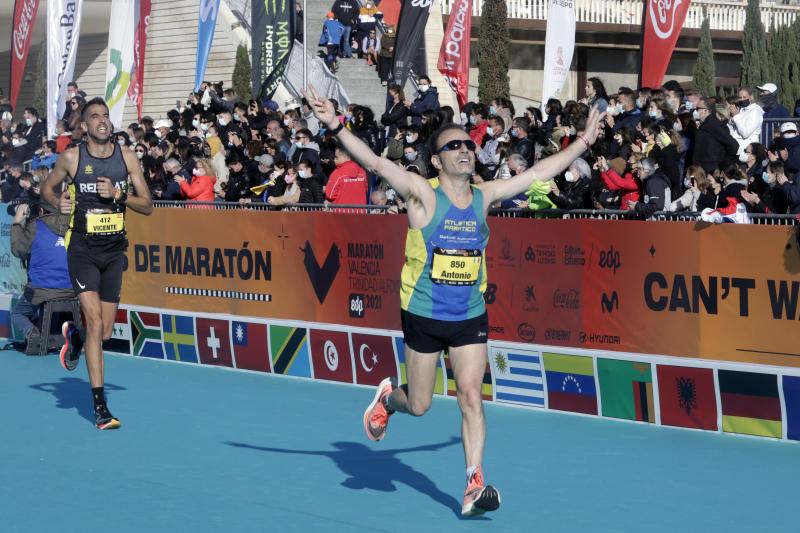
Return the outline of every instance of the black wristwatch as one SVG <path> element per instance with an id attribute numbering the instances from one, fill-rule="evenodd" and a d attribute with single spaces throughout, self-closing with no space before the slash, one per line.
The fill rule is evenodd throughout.
<path id="1" fill-rule="evenodd" d="M 344 125 L 343 123 L 339 123 L 338 127 L 335 128 L 330 130 L 330 133 L 334 135 L 337 135 L 343 128 L 344 130 Z"/>

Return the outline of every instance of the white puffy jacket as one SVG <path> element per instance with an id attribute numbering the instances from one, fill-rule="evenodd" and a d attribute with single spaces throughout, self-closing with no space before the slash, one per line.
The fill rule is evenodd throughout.
<path id="1" fill-rule="evenodd" d="M 757 103 L 752 103 L 748 106 L 741 109 L 739 113 L 735 115 L 729 123 L 732 136 L 736 139 L 739 144 L 739 150 L 737 153 L 741 155 L 749 144 L 760 142 L 760 137 L 763 120 L 764 111 Z"/>

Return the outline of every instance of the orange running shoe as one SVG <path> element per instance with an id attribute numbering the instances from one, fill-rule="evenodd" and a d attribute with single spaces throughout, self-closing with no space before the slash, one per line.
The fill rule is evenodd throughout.
<path id="1" fill-rule="evenodd" d="M 364 428 L 369 439 L 373 441 L 380 441 L 385 435 L 391 413 L 386 410 L 383 401 L 394 389 L 397 381 L 393 378 L 385 378 L 378 386 L 376 393 L 374 398 L 365 411 L 363 419 Z"/>
<path id="2" fill-rule="evenodd" d="M 497 510 L 500 506 L 501 500 L 499 491 L 491 485 L 484 485 L 484 481 L 481 467 L 479 465 L 474 473 L 469 478 L 465 492 L 462 509 L 462 516 L 469 516 L 480 515 L 484 513 Z"/>

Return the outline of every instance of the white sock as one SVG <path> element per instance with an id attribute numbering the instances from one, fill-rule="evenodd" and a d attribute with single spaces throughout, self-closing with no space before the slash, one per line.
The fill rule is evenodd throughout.
<path id="1" fill-rule="evenodd" d="M 468 466 L 466 472 L 468 481 L 472 476 L 477 470 L 479 466 Z"/>

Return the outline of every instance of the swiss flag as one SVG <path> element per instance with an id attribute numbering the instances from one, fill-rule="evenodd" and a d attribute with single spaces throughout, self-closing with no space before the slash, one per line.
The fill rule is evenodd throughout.
<path id="1" fill-rule="evenodd" d="M 207 365 L 211 365 L 233 367 L 231 352 L 228 321 L 224 320 L 196 318 L 197 335 L 197 342 L 201 363 Z"/>
<path id="2" fill-rule="evenodd" d="M 388 376 L 397 378 L 398 374 L 392 337 L 358 334 L 352 334 L 353 361 L 356 371 L 356 383 L 366 385 L 377 385 Z"/>
<path id="3" fill-rule="evenodd" d="M 311 355 L 315 378 L 349 383 L 353 381 L 353 369 L 347 332 L 341 332 L 311 329 L 310 336 Z"/>

